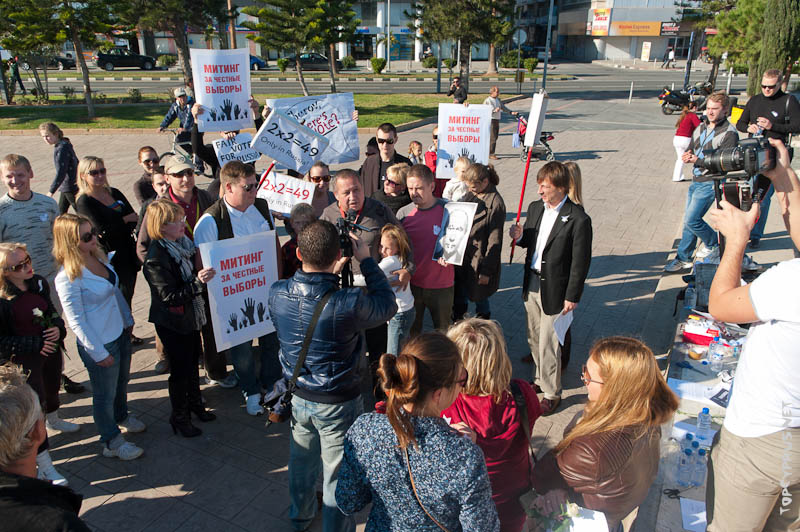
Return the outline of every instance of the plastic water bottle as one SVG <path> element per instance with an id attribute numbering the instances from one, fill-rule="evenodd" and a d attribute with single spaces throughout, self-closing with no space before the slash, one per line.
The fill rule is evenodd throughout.
<path id="1" fill-rule="evenodd" d="M 674 438 L 670 437 L 663 445 L 661 462 L 661 466 L 663 474 L 664 482 L 671 484 L 677 482 L 677 470 L 679 461 L 682 454 L 680 443 Z"/>
<path id="2" fill-rule="evenodd" d="M 691 484 L 698 487 L 703 485 L 705 481 L 706 470 L 707 466 L 707 454 L 705 449 L 700 449 L 695 460 L 693 476 Z"/>
<path id="3" fill-rule="evenodd" d="M 686 449 L 680 459 L 678 467 L 678 485 L 682 487 L 689 487 L 692 481 L 694 470 L 694 459 L 692 449 Z"/>
<path id="4" fill-rule="evenodd" d="M 698 413 L 696 424 L 696 428 L 697 442 L 699 442 L 701 448 L 705 448 L 707 449 L 711 447 L 713 431 L 711 425 L 712 422 L 709 408 L 704 407 L 700 413 Z"/>
<path id="5" fill-rule="evenodd" d="M 697 302 L 697 295 L 696 290 L 694 284 L 690 283 L 687 287 L 685 292 L 684 299 L 684 306 L 688 309 L 692 309 L 696 306 Z"/>
<path id="6" fill-rule="evenodd" d="M 687 433 L 680 443 L 681 447 L 681 452 L 685 451 L 687 449 L 691 449 L 691 445 L 693 441 L 693 434 L 691 433 Z"/>
<path id="7" fill-rule="evenodd" d="M 725 346 L 720 341 L 720 337 L 715 337 L 709 346 L 708 355 L 711 371 L 715 374 L 722 371 L 724 358 Z"/>

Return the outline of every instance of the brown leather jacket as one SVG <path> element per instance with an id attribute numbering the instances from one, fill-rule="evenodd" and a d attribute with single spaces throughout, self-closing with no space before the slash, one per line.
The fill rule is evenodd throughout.
<path id="1" fill-rule="evenodd" d="M 568 490 L 570 500 L 586 508 L 604 512 L 611 530 L 626 516 L 644 501 L 649 489 L 657 474 L 659 461 L 660 427 L 652 427 L 642 436 L 636 437 L 640 432 L 636 426 L 587 436 L 575 440 L 557 457 L 552 450 L 537 464 L 534 471 L 534 488 L 540 495 L 557 488 Z M 579 414 L 565 430 L 565 436 L 577 421 Z"/>

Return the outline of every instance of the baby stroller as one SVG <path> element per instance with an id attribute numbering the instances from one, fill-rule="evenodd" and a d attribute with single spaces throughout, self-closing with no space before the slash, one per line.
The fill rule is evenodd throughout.
<path id="1" fill-rule="evenodd" d="M 552 132 L 546 132 L 542 131 L 540 137 L 539 142 L 532 147 L 533 152 L 531 157 L 542 160 L 551 161 L 555 160 L 555 156 L 553 151 L 547 142 L 554 139 Z M 524 117 L 520 116 L 518 120 L 517 132 L 519 136 L 520 142 L 523 142 L 527 129 L 527 121 Z M 524 161 L 527 160 L 528 152 L 528 147 L 522 145 L 522 150 L 519 158 Z"/>

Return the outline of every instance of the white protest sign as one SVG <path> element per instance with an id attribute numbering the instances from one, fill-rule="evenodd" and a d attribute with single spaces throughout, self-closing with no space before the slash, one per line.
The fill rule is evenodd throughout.
<path id="1" fill-rule="evenodd" d="M 213 141 L 213 145 L 218 161 L 221 166 L 232 160 L 237 160 L 247 163 L 254 162 L 260 158 L 261 154 L 257 151 L 251 148 L 252 136 L 250 133 L 240 133 L 230 140 L 222 138 Z"/>
<path id="2" fill-rule="evenodd" d="M 274 230 L 246 236 L 200 244 L 199 248 L 204 265 L 208 265 L 216 269 L 216 275 L 207 285 L 214 333 L 217 349 L 222 351 L 275 331 L 268 309 L 268 296 L 271 285 L 278 279 L 275 234 Z"/>
<path id="3" fill-rule="evenodd" d="M 466 107 L 461 104 L 444 104 L 439 104 L 438 121 L 438 142 L 436 178 L 441 179 L 451 179 L 455 175 L 453 167 L 456 159 L 461 156 L 465 156 L 471 159 L 473 163 L 488 164 L 489 146 L 492 108 L 487 105 L 470 105 Z"/>
<path id="4" fill-rule="evenodd" d="M 533 96 L 530 110 L 528 118 L 527 128 L 523 143 L 527 147 L 531 147 L 538 143 L 540 138 L 545 118 L 548 100 L 550 100 L 545 92 L 539 92 Z"/>
<path id="5" fill-rule="evenodd" d="M 352 93 L 338 93 L 332 94 L 303 97 L 268 99 L 265 104 L 272 109 L 278 110 L 324 136 L 329 140 L 328 148 L 322 153 L 321 160 L 327 164 L 337 164 L 355 161 L 359 159 L 359 148 L 357 124 L 352 118 L 355 107 Z"/>
<path id="6" fill-rule="evenodd" d="M 440 258 L 444 258 L 447 263 L 455 265 L 462 265 L 474 218 L 478 204 L 471 202 L 447 202 L 444 206 L 444 212 L 441 227 L 432 257 L 435 262 Z"/>
<path id="7" fill-rule="evenodd" d="M 251 145 L 252 148 L 270 157 L 279 163 L 304 175 L 318 159 L 328 146 L 328 139 L 279 111 L 273 110 L 257 133 Z"/>
<path id="8" fill-rule="evenodd" d="M 248 102 L 251 94 L 249 62 L 249 51 L 245 48 L 226 50 L 212 50 L 191 48 L 190 53 L 193 72 L 194 90 L 197 103 L 204 107 L 204 111 L 197 119 L 198 130 L 202 132 L 211 131 L 230 131 L 253 127 L 254 118 Z"/>
<path id="9" fill-rule="evenodd" d="M 256 196 L 264 199 L 268 202 L 270 210 L 284 214 L 288 216 L 294 206 L 298 203 L 305 203 L 310 204 L 313 197 L 314 189 L 316 185 L 312 182 L 298 179 L 289 176 L 285 174 L 270 172 L 264 180 L 262 186 L 259 190 Z"/>

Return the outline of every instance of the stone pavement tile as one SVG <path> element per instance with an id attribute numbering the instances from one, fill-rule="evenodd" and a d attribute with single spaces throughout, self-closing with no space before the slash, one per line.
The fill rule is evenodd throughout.
<path id="1" fill-rule="evenodd" d="M 196 515 L 200 515 L 207 518 L 214 518 L 211 515 L 191 505 L 187 504 L 180 499 L 171 499 L 174 503 L 155 520 L 151 521 L 147 528 L 147 532 L 172 532 L 191 520 Z M 217 529 L 220 531 L 227 530 L 231 523 L 225 523 L 225 525 Z"/>
<path id="2" fill-rule="evenodd" d="M 270 530 L 283 529 L 291 530 L 290 522 L 284 519 L 290 504 L 289 491 L 286 485 L 269 482 L 265 482 L 265 489 L 259 493 L 257 501 L 244 507 L 237 515 L 232 518 L 231 522 L 247 530 Z M 267 523 L 271 523 L 269 527 L 265 527 Z"/>
<path id="3" fill-rule="evenodd" d="M 107 459 L 103 461 L 94 460 L 75 474 L 70 476 L 70 478 L 74 477 L 85 481 L 96 487 L 100 488 L 107 492 L 114 494 L 130 491 L 137 483 L 141 484 L 141 479 L 137 479 L 135 474 L 109 467 L 111 462 Z"/>
<path id="4" fill-rule="evenodd" d="M 260 495 L 265 488 L 265 480 L 247 471 L 235 467 L 227 463 L 223 467 L 208 475 L 205 481 L 192 492 L 183 497 L 184 501 L 225 520 L 230 520 L 250 503 L 257 499 L 260 505 L 262 499 Z"/>
<path id="5" fill-rule="evenodd" d="M 166 496 L 162 493 L 140 482 L 133 481 L 127 491 L 114 495 L 100 506 L 90 509 L 80 516 L 91 525 L 107 530 L 123 530 L 132 531 L 149 530 L 149 523 L 156 521 L 176 503 L 176 499 Z"/>

